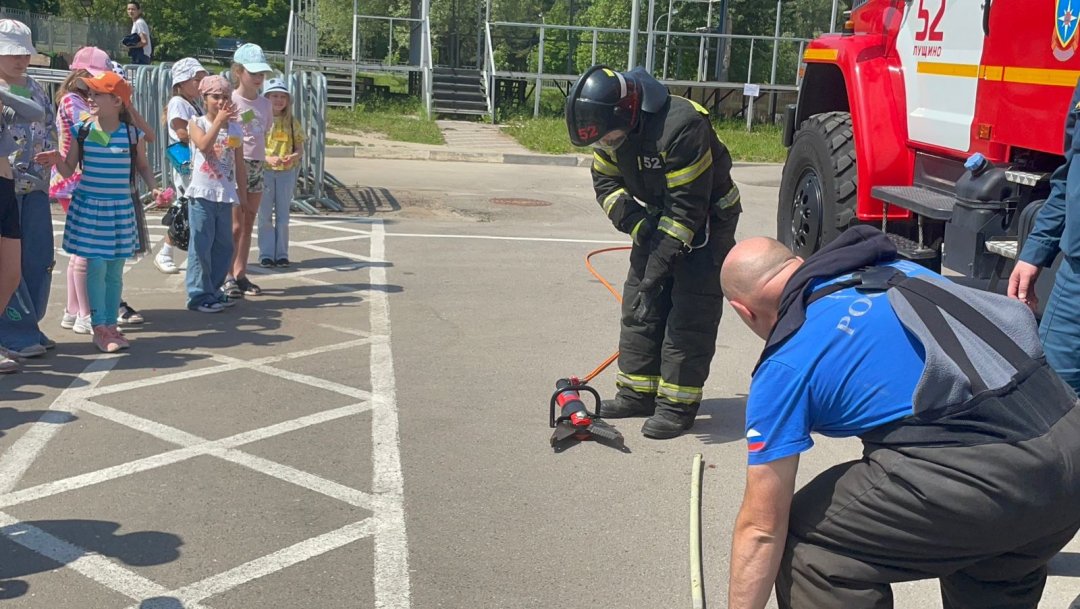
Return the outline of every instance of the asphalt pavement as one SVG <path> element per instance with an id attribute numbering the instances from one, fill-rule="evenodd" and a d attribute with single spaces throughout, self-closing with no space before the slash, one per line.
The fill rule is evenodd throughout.
<path id="1" fill-rule="evenodd" d="M 181 276 L 162 276 L 147 259 L 127 266 L 124 296 L 145 314 L 147 323 L 130 331 L 132 350 L 117 356 L 99 355 L 87 338 L 60 329 L 65 258 L 59 257 L 46 328 L 59 347 L 0 384 L 0 608 L 103 609 L 255 608 L 652 608 L 691 606 L 688 525 L 692 457 L 703 452 L 705 587 L 710 607 L 725 607 L 730 531 L 741 497 L 745 463 L 743 415 L 750 370 L 762 344 L 726 309 L 701 415 L 691 434 L 667 442 L 644 439 L 635 420 L 614 422 L 627 438 L 628 454 L 587 442 L 555 455 L 548 444 L 547 404 L 557 378 L 587 373 L 617 347 L 618 305 L 584 267 L 584 256 L 593 250 L 627 244 L 595 207 L 585 167 L 340 158 L 327 160 L 327 170 L 353 188 L 341 194 L 347 213 L 294 217 L 290 269 L 251 269 L 265 293 L 216 316 L 185 311 Z M 774 233 L 779 167 L 738 165 L 733 173 L 744 195 L 739 237 Z M 1042 608 L 1080 607 L 1080 538 L 1053 561 Z M 861 452 L 858 441 L 822 439 L 802 459 L 800 481 Z M 935 583 L 896 585 L 896 607 L 941 607 Z M 625 252 L 597 256 L 597 269 L 617 285 L 626 271 Z M 614 392 L 614 370 L 592 383 L 606 397 Z"/>

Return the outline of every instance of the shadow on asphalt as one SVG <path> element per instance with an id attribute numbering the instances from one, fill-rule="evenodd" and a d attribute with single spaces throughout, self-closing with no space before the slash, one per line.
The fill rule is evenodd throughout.
<path id="1" fill-rule="evenodd" d="M 132 566 L 146 566 L 164 564 L 178 559 L 183 540 L 175 534 L 153 531 L 134 532 L 122 535 L 114 534 L 120 527 L 119 523 L 97 520 L 43 520 L 23 522 L 0 528 L 0 601 L 17 598 L 26 594 L 31 586 L 22 577 L 55 570 L 84 556 L 95 554 L 115 559 Z M 12 540 L 17 539 L 28 545 L 47 548 L 55 555 L 62 557 L 58 560 L 47 558 Z M 145 605 L 157 609 L 167 609 L 169 604 Z M 68 543 L 58 543 L 48 535 Z"/>
<path id="2" fill-rule="evenodd" d="M 388 189 L 381 187 L 353 187 L 349 188 L 336 188 L 329 191 L 329 198 L 335 201 L 344 207 L 346 211 L 356 211 L 364 212 L 371 216 L 379 212 L 401 211 L 401 204 L 397 199 Z"/>
<path id="3" fill-rule="evenodd" d="M 77 420 L 78 417 L 66 412 L 45 410 L 27 411 L 21 411 L 8 407 L 0 407 L 0 437 L 4 436 L 6 431 L 21 425 L 39 422 L 53 424 L 63 424 Z"/>
<path id="4" fill-rule="evenodd" d="M 745 411 L 747 398 L 744 394 L 730 398 L 707 399 L 702 401 L 692 432 L 705 444 L 721 444 L 744 439 L 745 435 Z"/>
<path id="5" fill-rule="evenodd" d="M 279 289 L 267 286 L 263 293 L 274 298 L 251 297 L 222 313 L 209 315 L 190 311 L 183 307 L 183 296 L 178 294 L 176 308 L 141 310 L 147 322 L 137 326 L 125 326 L 123 330 L 132 343 L 131 349 L 120 357 L 113 370 L 160 370 L 181 369 L 196 361 L 206 359 L 206 354 L 191 353 L 187 350 L 226 349 L 237 346 L 272 346 L 286 343 L 295 337 L 280 332 L 283 311 L 328 308 L 356 305 L 364 300 L 357 292 L 401 293 L 405 290 L 398 284 L 334 283 L 330 285 L 294 285 Z M 88 337 L 65 335 L 61 344 L 46 356 L 24 360 L 21 373 L 0 377 L 0 391 L 5 402 L 25 401 L 41 398 L 44 394 L 38 391 L 19 390 L 23 387 L 46 387 L 61 390 L 86 386 L 85 380 L 76 378 L 99 353 Z M 0 438 L 4 430 L 26 422 L 33 422 L 39 413 L 20 413 L 8 408 L 7 417 L 0 409 Z"/>
<path id="6" fill-rule="evenodd" d="M 1049 575 L 1053 576 L 1080 577 L 1080 553 L 1074 552 L 1061 552 L 1048 562 L 1048 567 Z M 1080 602 L 1080 597 L 1077 597 L 1077 603 L 1072 603 L 1075 605 Z"/>
<path id="7" fill-rule="evenodd" d="M 183 602 L 174 597 L 153 597 L 155 598 L 146 599 L 141 602 L 138 609 L 184 609 Z"/>

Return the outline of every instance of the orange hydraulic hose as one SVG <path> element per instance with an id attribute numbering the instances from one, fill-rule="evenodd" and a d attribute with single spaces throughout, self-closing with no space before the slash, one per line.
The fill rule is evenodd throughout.
<path id="1" fill-rule="evenodd" d="M 601 249 L 587 253 L 585 262 L 586 266 L 590 273 L 595 277 L 613 294 L 617 301 L 622 302 L 621 294 L 591 265 L 591 258 L 595 255 L 609 252 L 631 250 L 629 246 L 614 247 Z M 604 371 L 608 367 L 617 360 L 620 351 L 616 351 L 596 368 L 582 379 L 584 383 L 587 383 Z"/>

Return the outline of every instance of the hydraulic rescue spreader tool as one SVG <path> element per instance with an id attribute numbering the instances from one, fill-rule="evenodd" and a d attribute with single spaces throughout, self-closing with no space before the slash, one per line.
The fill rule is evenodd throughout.
<path id="1" fill-rule="evenodd" d="M 624 438 L 619 431 L 588 410 L 581 398 L 581 392 L 586 392 L 592 395 L 595 401 L 595 410 L 599 410 L 600 400 L 599 393 L 576 377 L 559 379 L 556 383 L 556 390 L 550 399 L 549 414 L 550 427 L 554 429 L 550 442 L 555 452 L 561 452 L 577 441 L 592 440 L 620 449 L 624 449 Z"/>
<path id="2" fill-rule="evenodd" d="M 549 424 L 554 430 L 550 443 L 556 452 L 561 452 L 573 444 L 583 440 L 595 440 L 628 453 L 623 437 L 619 431 L 604 421 L 596 414 L 590 413 L 581 400 L 581 391 L 587 392 L 592 395 L 595 401 L 595 412 L 599 412 L 600 400 L 598 392 L 587 384 L 618 359 L 620 352 L 616 351 L 584 378 L 573 376 L 556 381 L 556 390 L 550 400 Z M 585 264 L 590 273 L 621 303 L 620 293 L 591 265 L 591 258 L 596 255 L 616 251 L 629 251 L 631 247 L 619 246 L 592 251 L 586 257 Z M 560 411 L 558 418 L 556 414 L 557 407 Z"/>

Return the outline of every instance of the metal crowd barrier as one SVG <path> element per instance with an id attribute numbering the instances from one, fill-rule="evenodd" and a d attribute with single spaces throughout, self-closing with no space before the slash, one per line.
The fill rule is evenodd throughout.
<path id="1" fill-rule="evenodd" d="M 170 185 L 175 186 L 165 152 L 168 144 L 168 134 L 165 124 L 165 108 L 171 95 L 171 63 L 164 63 L 157 66 L 135 65 L 124 66 L 134 91 L 133 104 L 154 132 L 155 142 L 147 145 L 147 157 L 162 189 Z M 151 200 L 146 203 L 147 207 L 154 207 L 157 203 Z"/>
<path id="2" fill-rule="evenodd" d="M 298 182 L 293 207 L 309 214 L 319 213 L 314 206 L 318 204 L 333 211 L 343 211 L 343 207 L 326 195 L 326 184 L 339 188 L 345 187 L 341 182 L 325 171 L 325 160 L 327 92 L 326 78 L 322 73 L 314 71 L 293 71 L 287 79 L 292 101 L 292 111 L 306 136 L 303 155 L 298 174 Z"/>
<path id="3" fill-rule="evenodd" d="M 313 71 L 295 71 L 287 78 L 292 100 L 292 111 L 306 136 L 303 156 L 299 167 L 296 193 L 292 208 L 307 214 L 318 214 L 317 205 L 332 211 L 344 211 L 340 204 L 327 196 L 327 187 L 344 188 L 344 184 L 325 171 L 327 88 L 326 78 L 322 73 Z M 154 66 L 132 65 L 124 66 L 134 91 L 133 104 L 155 133 L 155 141 L 147 147 L 148 159 L 161 187 L 175 186 L 166 153 L 168 134 L 165 122 L 165 110 L 171 95 L 171 62 Z M 67 77 L 68 71 L 37 68 L 30 68 L 27 73 L 46 88 L 51 98 L 57 85 Z M 155 206 L 157 202 L 149 200 L 149 193 L 144 193 L 144 202 L 147 208 Z"/>

